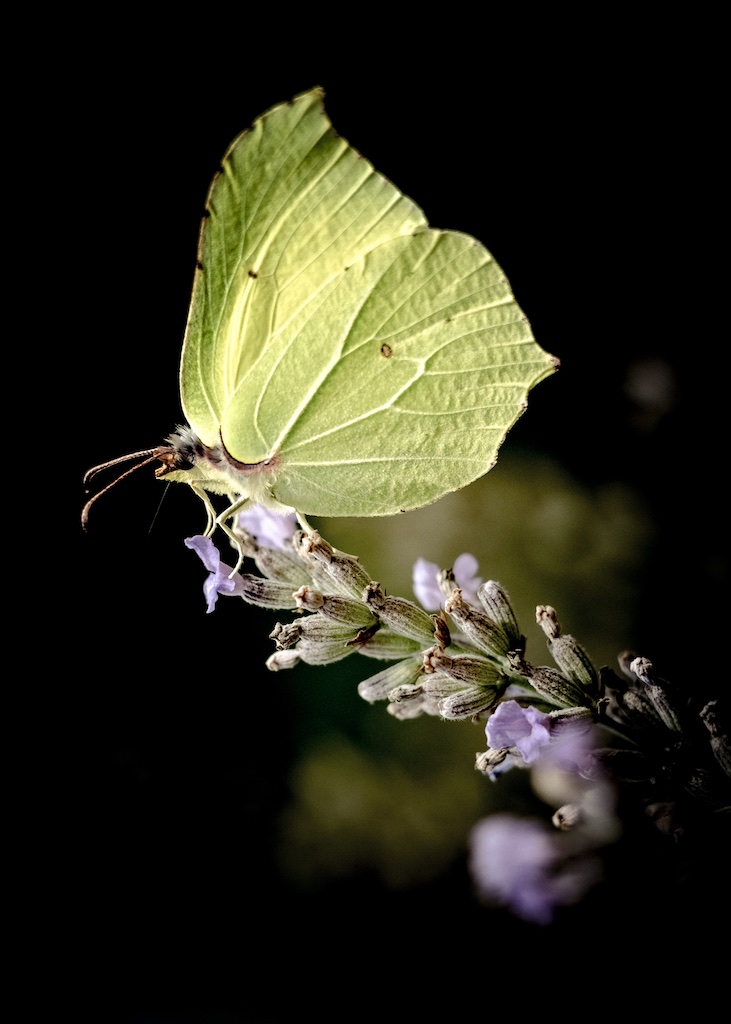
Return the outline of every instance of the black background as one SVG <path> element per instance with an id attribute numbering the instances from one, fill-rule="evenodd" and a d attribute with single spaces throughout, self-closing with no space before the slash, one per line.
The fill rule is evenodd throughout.
<path id="1" fill-rule="evenodd" d="M 721 143 L 711 45 L 715 26 L 542 23 L 501 24 L 449 10 L 420 29 L 370 9 L 342 23 L 322 12 L 228 20 L 221 12 L 200 26 L 99 25 L 78 36 L 67 25 L 40 103 L 24 119 L 32 139 L 24 156 L 41 180 L 31 203 L 41 222 L 31 239 L 35 267 L 61 287 L 50 311 L 41 297 L 31 317 L 49 315 L 50 386 L 62 399 L 47 421 L 44 453 L 51 444 L 63 476 L 63 503 L 37 517 L 55 555 L 30 585 L 32 641 L 31 723 L 19 774 L 40 781 L 40 842 L 31 844 L 45 899 L 26 919 L 29 949 L 47 945 L 60 1010 L 133 1024 L 277 1021 L 299 1011 L 338 1021 L 370 1011 L 415 1015 L 440 997 L 456 1019 L 524 1007 L 535 984 L 553 1007 L 624 985 L 641 967 L 644 993 L 655 1005 L 697 977 L 697 955 L 712 965 L 713 933 L 725 893 L 719 876 L 680 883 L 654 835 L 616 853 L 611 884 L 543 931 L 476 904 L 463 863 L 433 884 L 395 893 L 369 877 L 338 879 L 311 895 L 290 889 L 271 859 L 277 817 L 287 798 L 287 769 L 297 745 L 297 717 L 312 677 L 265 678 L 258 668 L 270 652 L 268 616 L 235 616 L 225 601 L 213 617 L 203 614 L 199 572 L 181 540 L 200 530 L 200 507 L 188 493 L 168 495 L 150 533 L 160 488 L 142 471 L 95 508 L 93 530 L 83 535 L 78 522 L 84 470 L 108 457 L 160 443 L 179 419 L 176 373 L 189 296 L 200 213 L 210 179 L 228 142 L 269 106 L 320 83 L 334 127 L 424 208 L 432 224 L 473 233 L 497 255 L 543 346 L 562 359 L 560 374 L 536 390 L 513 443 L 556 457 L 582 482 L 626 479 L 646 498 L 658 529 L 635 628 L 652 660 L 690 685 L 725 669 L 725 382 L 726 320 L 719 272 Z M 640 430 L 624 388 L 629 365 L 642 355 L 659 357 L 674 370 L 677 401 L 652 430 Z"/>

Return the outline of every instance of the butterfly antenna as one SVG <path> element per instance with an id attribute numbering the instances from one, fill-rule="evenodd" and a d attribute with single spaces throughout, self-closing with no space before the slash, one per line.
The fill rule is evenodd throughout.
<path id="1" fill-rule="evenodd" d="M 131 460 L 141 458 L 149 459 L 157 449 L 148 449 L 124 455 L 112 460 L 103 463 L 89 469 L 84 476 L 83 481 L 84 488 L 88 491 L 88 484 L 98 473 Z"/>
<path id="2" fill-rule="evenodd" d="M 85 505 L 82 511 L 81 520 L 82 527 L 86 532 L 88 525 L 89 510 L 97 500 L 114 486 L 137 470 L 155 461 L 158 457 L 159 448 L 155 448 L 129 454 L 91 468 L 85 475 L 83 481 L 84 486 L 87 491 L 89 482 L 100 472 L 131 460 L 140 458 L 144 460 L 124 472 L 95 494 Z"/>
<path id="3" fill-rule="evenodd" d="M 162 504 L 167 495 L 167 493 L 171 485 L 170 482 L 166 482 L 163 492 L 160 497 L 156 510 L 149 527 L 148 534 L 151 534 L 160 513 Z M 145 462 L 141 465 L 147 464 Z"/>

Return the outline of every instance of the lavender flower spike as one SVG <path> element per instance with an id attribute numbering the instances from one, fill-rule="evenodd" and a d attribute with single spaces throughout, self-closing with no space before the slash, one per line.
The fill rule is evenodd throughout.
<path id="1" fill-rule="evenodd" d="M 185 539 L 185 545 L 199 555 L 205 567 L 210 573 L 204 584 L 204 592 L 207 602 L 207 613 L 211 613 L 214 609 L 219 595 L 230 596 L 244 596 L 244 582 L 241 576 L 237 573 L 231 579 L 232 568 L 221 561 L 220 554 L 210 538 L 200 535 Z"/>

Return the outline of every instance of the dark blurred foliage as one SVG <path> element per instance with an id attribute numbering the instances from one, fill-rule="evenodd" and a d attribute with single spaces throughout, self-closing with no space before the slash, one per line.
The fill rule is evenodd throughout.
<path id="1" fill-rule="evenodd" d="M 92 531 L 84 536 L 78 524 L 84 470 L 99 461 L 159 443 L 180 418 L 176 377 L 203 199 L 217 163 L 232 137 L 272 104 L 320 83 L 335 128 L 425 209 L 431 223 L 480 237 L 502 264 L 542 346 L 561 358 L 560 373 L 538 387 L 506 446 L 556 461 L 583 486 L 622 481 L 650 508 L 654 536 L 640 580 L 631 643 L 678 684 L 703 686 L 708 673 L 724 673 L 725 503 L 721 416 L 725 416 L 725 321 L 718 261 L 721 149 L 712 60 L 700 61 L 714 26 L 517 24 L 493 30 L 482 15 L 443 11 L 423 35 L 380 14 L 382 26 L 317 14 L 208 20 L 190 47 L 139 23 L 78 36 L 68 25 L 41 103 L 29 109 L 27 157 L 40 173 L 34 201 L 50 227 L 33 238 L 35 265 L 61 289 L 51 310 L 49 383 L 61 400 L 47 419 L 63 487 L 34 542 L 62 555 L 45 563 L 54 598 L 34 586 L 28 607 L 50 609 L 28 640 L 34 666 L 19 775 L 40 783 L 41 798 L 30 797 L 35 838 L 25 924 L 30 950 L 46 945 L 60 1009 L 72 1018 L 85 1006 L 96 1021 L 153 1024 L 272 1022 L 301 1011 L 323 1020 L 361 1019 L 370 1011 L 413 1018 L 436 997 L 456 1020 L 496 1011 L 508 983 L 517 1013 L 535 983 L 547 1005 L 564 1006 L 609 991 L 618 1011 L 641 990 L 654 1009 L 715 965 L 714 936 L 729 902 L 719 851 L 699 851 L 705 871 L 683 863 L 642 820 L 629 823 L 626 841 L 607 853 L 608 883 L 546 930 L 476 904 L 462 857 L 433 880 L 393 890 L 367 868 L 302 889 L 283 877 L 276 856 L 278 821 L 291 796 L 291 766 L 313 736 L 335 732 L 360 745 L 374 732 L 351 681 L 305 670 L 273 676 L 263 671 L 273 617 L 226 600 L 205 616 L 200 565 L 181 541 L 202 528 L 200 503 L 181 487 L 164 494 L 143 470 L 96 506 Z M 47 315 L 42 296 L 29 316 Z"/>

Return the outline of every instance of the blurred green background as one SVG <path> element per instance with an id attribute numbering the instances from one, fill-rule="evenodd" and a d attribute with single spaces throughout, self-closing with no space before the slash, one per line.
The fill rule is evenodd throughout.
<path id="1" fill-rule="evenodd" d="M 312 39 L 280 56 L 270 20 L 254 14 L 237 37 L 222 25 L 205 27 L 221 47 L 177 48 L 124 23 L 121 54 L 75 46 L 31 131 L 38 136 L 51 115 L 62 165 L 61 270 L 69 278 L 57 313 L 74 342 L 64 345 L 57 368 L 68 380 L 59 414 L 72 419 L 72 466 L 64 453 L 65 503 L 57 652 L 64 682 L 52 673 L 44 701 L 54 739 L 47 777 L 61 855 L 57 895 L 87 936 L 81 957 L 99 985 L 99 1020 L 280 1021 L 292 1003 L 341 1021 L 391 995 L 406 1014 L 420 1004 L 416 992 L 458 985 L 462 1018 L 482 1003 L 485 981 L 477 966 L 492 950 L 528 942 L 535 958 L 555 956 L 554 937 L 599 948 L 616 922 L 632 925 L 657 955 L 677 948 L 677 933 L 705 904 L 693 886 L 667 892 L 675 877 L 655 836 L 629 834 L 607 857 L 607 885 L 545 932 L 475 903 L 464 850 L 470 826 L 496 806 L 545 813 L 522 779 L 507 777 L 494 787 L 473 770 L 474 754 L 485 745 L 481 726 L 426 720 L 401 723 L 357 697 L 356 686 L 375 666 L 358 655 L 325 670 L 265 671 L 276 617 L 228 600 L 206 616 L 201 564 L 182 542 L 205 525 L 200 504 L 184 487 L 163 488 L 143 470 L 95 506 L 87 536 L 78 528 L 83 472 L 97 462 L 161 442 L 180 419 L 176 377 L 204 196 L 221 155 L 233 137 L 272 104 L 321 83 L 334 127 L 424 209 L 432 225 L 466 231 L 483 241 L 504 269 L 541 345 L 562 360 L 560 372 L 537 387 L 490 475 L 433 506 L 395 519 L 319 522 L 328 541 L 358 556 L 389 593 L 410 597 L 412 563 L 420 555 L 447 568 L 463 550 L 477 555 L 482 576 L 499 580 L 511 595 L 533 662 L 547 660 L 534 608 L 549 603 L 598 665 L 615 665 L 619 650 L 637 648 L 671 678 L 697 686 L 698 660 L 725 648 L 720 616 L 727 575 L 720 460 L 722 385 L 714 264 L 704 234 L 716 216 L 719 152 L 703 108 L 709 80 L 689 79 L 647 30 L 602 47 L 569 45 L 560 33 L 475 41 L 466 21 L 397 56 L 380 30 L 332 48 Z M 331 978 L 349 987 L 350 1011 L 339 1010 Z"/>

